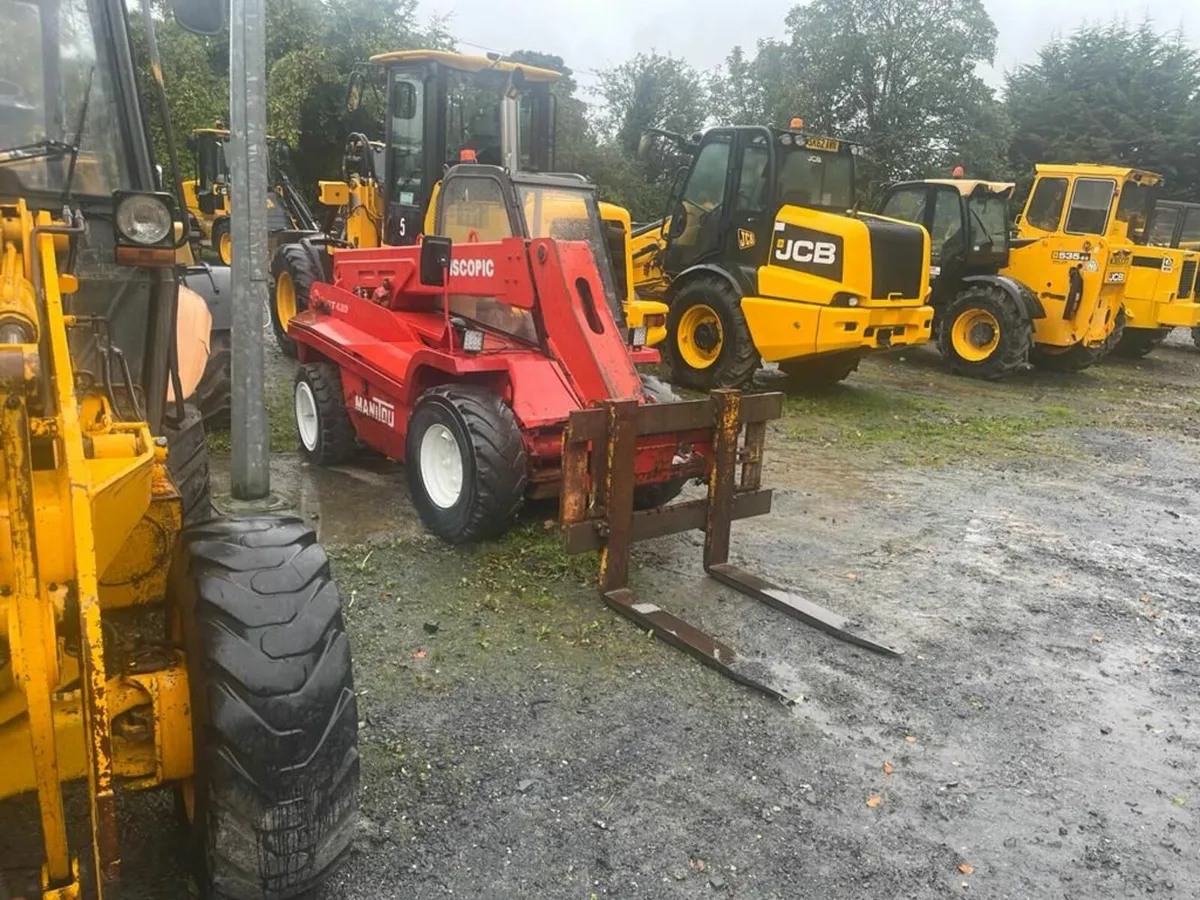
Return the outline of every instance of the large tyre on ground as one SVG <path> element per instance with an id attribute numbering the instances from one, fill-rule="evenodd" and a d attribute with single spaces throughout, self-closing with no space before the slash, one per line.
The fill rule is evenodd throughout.
<path id="1" fill-rule="evenodd" d="M 657 508 L 666 504 L 679 495 L 686 481 L 682 478 L 665 482 L 635 486 L 633 502 L 635 510 L 644 510 Z M 668 403 L 681 400 L 666 383 L 654 376 L 645 374 L 639 374 L 644 394 L 648 403 Z"/>
<path id="2" fill-rule="evenodd" d="M 1112 353 L 1117 356 L 1135 359 L 1143 358 L 1163 343 L 1172 330 L 1171 328 L 1164 328 L 1146 329 L 1125 327 L 1120 337 L 1112 347 Z"/>
<path id="3" fill-rule="evenodd" d="M 223 265 L 232 265 L 232 247 L 230 221 L 227 217 L 214 223 L 211 235 L 211 245 Z"/>
<path id="4" fill-rule="evenodd" d="M 989 284 L 970 284 L 961 290 L 940 319 L 938 338 L 939 351 L 956 374 L 987 380 L 996 380 L 1020 369 L 1029 359 L 1033 342 L 1033 324 L 1015 298 L 998 286 Z"/>
<path id="5" fill-rule="evenodd" d="M 709 390 L 715 388 L 741 388 L 749 385 L 761 361 L 740 305 L 741 297 L 732 284 L 719 276 L 701 275 L 687 280 L 674 294 L 670 303 L 666 352 L 675 384 L 698 390 Z"/>
<path id="6" fill-rule="evenodd" d="M 304 247 L 299 244 L 293 243 L 280 246 L 272 259 L 271 272 L 272 277 L 268 309 L 271 325 L 281 352 L 292 359 L 297 355 L 295 343 L 287 334 L 287 323 L 297 314 L 307 309 L 313 284 L 324 280 L 323 272 L 318 268 Z"/>
<path id="7" fill-rule="evenodd" d="M 230 427 L 231 404 L 231 331 L 214 331 L 211 335 L 209 357 L 203 374 L 195 390 L 192 400 L 201 411 L 207 430 L 226 430 Z"/>
<path id="8" fill-rule="evenodd" d="M 346 408 L 340 372 L 336 365 L 328 362 L 308 363 L 298 369 L 294 382 L 294 411 L 297 433 L 303 454 L 309 461 L 322 466 L 335 465 L 346 460 L 355 449 L 356 433 Z"/>
<path id="9" fill-rule="evenodd" d="M 498 536 L 509 527 L 524 499 L 527 482 L 527 457 L 520 428 L 512 411 L 499 395 L 485 387 L 470 385 L 446 385 L 432 388 L 421 394 L 410 417 L 406 441 L 406 467 L 412 500 L 427 528 L 443 540 L 457 544 Z"/>
<path id="10" fill-rule="evenodd" d="M 194 405 L 184 403 L 182 420 L 176 423 L 172 422 L 173 409 L 169 409 L 163 427 L 163 433 L 168 443 L 167 468 L 182 499 L 183 511 L 183 524 L 187 526 L 211 519 L 215 512 L 211 500 L 209 460 L 203 419 L 200 412 Z"/>
<path id="11" fill-rule="evenodd" d="M 349 848 L 356 820 L 359 759 L 356 747 L 357 713 L 349 648 L 338 591 L 331 578 L 327 556 L 310 529 L 298 518 L 266 517 L 218 519 L 180 533 L 170 575 L 172 613 L 186 653 L 190 686 L 195 775 L 183 794 L 196 881 L 205 900 L 280 900 L 306 895 L 320 883 Z"/>
<path id="12" fill-rule="evenodd" d="M 1194 346 L 1200 349 L 1200 326 L 1192 328 L 1191 334 Z"/>
<path id="13" fill-rule="evenodd" d="M 1082 371 L 1097 363 L 1110 352 L 1110 347 L 1107 343 L 1089 347 L 1080 342 L 1066 348 L 1054 347 L 1046 345 L 1035 345 L 1030 354 L 1030 362 L 1039 369 L 1056 372 L 1071 373 Z"/>
<path id="14" fill-rule="evenodd" d="M 862 354 L 856 351 L 831 354 L 818 357 L 791 360 L 779 363 L 779 368 L 788 377 L 788 386 L 800 390 L 818 390 L 829 387 L 846 379 L 850 374 L 858 369 Z"/>

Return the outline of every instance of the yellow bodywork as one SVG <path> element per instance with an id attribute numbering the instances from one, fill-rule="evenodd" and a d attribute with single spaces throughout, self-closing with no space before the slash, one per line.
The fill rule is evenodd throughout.
<path id="1" fill-rule="evenodd" d="M 163 642 L 147 653 L 119 631 L 102 634 L 102 612 L 159 602 L 164 598 L 168 565 L 182 517 L 181 500 L 166 470 L 166 446 L 153 439 L 145 423 L 118 423 L 101 393 L 78 394 L 66 335 L 74 320 L 63 312 L 63 291 L 77 287 L 73 276 L 59 276 L 59 257 L 66 247 L 63 236 L 33 230 L 55 225 L 46 213 L 31 214 L 23 202 L 0 206 L 0 310 L 25 310 L 40 299 L 49 354 L 41 357 L 37 343 L 0 345 L 0 482 L 0 650 L 0 731 L 0 799 L 36 791 L 45 850 L 43 889 L 45 898 L 79 897 L 78 864 L 68 845 L 61 786 L 64 781 L 88 778 L 97 891 L 116 874 L 119 864 L 114 799 L 115 779 L 128 790 L 189 778 L 193 768 L 187 674 L 180 651 Z"/>
<path id="2" fill-rule="evenodd" d="M 1126 316 L 1126 327 L 1148 329 L 1175 327 L 1192 328 L 1200 324 L 1200 302 L 1197 302 L 1195 287 L 1197 270 L 1200 266 L 1200 254 L 1194 251 L 1138 245 L 1133 251 L 1130 269 L 1125 283 L 1123 304 Z"/>
<path id="3" fill-rule="evenodd" d="M 1118 312 L 1124 304 L 1128 327 L 1148 328 L 1200 323 L 1200 304 L 1179 298 L 1179 280 L 1185 256 L 1195 257 L 1184 252 L 1135 245 L 1130 237 L 1136 223 L 1119 219 L 1117 214 L 1120 192 L 1126 184 L 1153 186 L 1161 180 L 1155 173 L 1126 167 L 1084 164 L 1037 165 L 1035 183 L 1018 225 L 1018 243 L 1011 248 L 1009 264 L 1002 272 L 1024 283 L 1038 296 L 1046 315 L 1033 320 L 1035 344 L 1066 349 L 1078 343 L 1093 347 L 1106 341 L 1115 326 Z M 1079 178 L 1113 182 L 1115 190 L 1101 234 L 1072 234 L 1065 230 L 1066 209 L 1061 211 L 1055 228 L 1041 228 L 1029 223 L 1030 208 L 1039 183 L 1049 178 L 1066 180 L 1066 198 L 1072 198 Z M 1082 291 L 1073 311 L 1068 308 L 1072 269 L 1082 278 Z"/>
<path id="4" fill-rule="evenodd" d="M 740 306 L 756 348 L 763 361 L 780 362 L 849 351 L 868 352 L 922 343 L 930 339 L 934 311 L 930 305 L 929 235 L 921 228 L 924 243 L 920 253 L 920 275 L 914 291 L 873 297 L 871 234 L 864 217 L 837 214 L 785 204 L 775 216 L 776 227 L 793 225 L 839 237 L 842 242 L 844 265 L 840 282 L 777 264 L 776 253 L 784 248 L 777 239 L 767 263 L 757 269 L 758 295 L 742 296 Z M 662 267 L 670 218 L 632 237 L 630 255 L 637 297 L 669 298 L 672 280 Z M 694 368 L 703 368 L 716 361 L 717 353 L 707 360 L 697 348 L 686 346 L 688 330 L 680 325 L 680 351 Z M 852 307 L 845 295 L 854 295 Z M 689 215 L 690 222 L 700 217 Z M 876 216 L 875 220 L 893 222 Z"/>

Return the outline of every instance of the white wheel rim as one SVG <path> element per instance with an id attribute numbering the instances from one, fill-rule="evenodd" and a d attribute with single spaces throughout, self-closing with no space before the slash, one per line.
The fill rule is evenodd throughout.
<path id="1" fill-rule="evenodd" d="M 462 454 L 454 434 L 444 425 L 436 423 L 426 429 L 421 438 L 419 457 L 420 472 L 422 483 L 429 498 L 438 508 L 449 509 L 457 503 L 462 493 L 463 484 Z"/>
<path id="2" fill-rule="evenodd" d="M 301 381 L 296 384 L 294 400 L 294 409 L 298 432 L 302 443 L 305 449 L 311 452 L 316 450 L 319 437 L 319 421 L 316 401 L 310 385 L 306 381 Z"/>

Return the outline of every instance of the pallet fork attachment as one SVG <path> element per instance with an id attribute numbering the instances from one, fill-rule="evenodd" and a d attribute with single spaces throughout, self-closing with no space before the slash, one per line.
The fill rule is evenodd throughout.
<path id="1" fill-rule="evenodd" d="M 767 422 L 782 415 L 782 394 L 774 393 L 745 396 L 733 390 L 716 390 L 708 399 L 657 405 L 621 399 L 571 413 L 563 442 L 563 482 L 561 498 L 561 522 L 568 554 L 600 549 L 599 585 L 606 605 L 641 627 L 731 679 L 787 703 L 792 698 L 761 678 L 754 665 L 746 665 L 731 647 L 654 604 L 639 600 L 628 583 L 630 550 L 636 541 L 697 529 L 705 531 L 703 562 L 706 573 L 729 587 L 846 642 L 895 658 L 902 652 L 852 630 L 848 619 L 729 563 L 731 521 L 770 512 L 773 491 L 761 487 L 763 452 Z M 638 437 L 671 433 L 703 435 L 713 448 L 707 497 L 644 511 L 634 511 L 635 457 Z"/>

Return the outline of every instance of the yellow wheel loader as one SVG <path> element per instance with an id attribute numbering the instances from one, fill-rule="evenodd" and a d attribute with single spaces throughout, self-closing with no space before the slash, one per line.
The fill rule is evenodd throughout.
<path id="1" fill-rule="evenodd" d="M 65 900 L 114 896 L 121 866 L 117 808 L 131 791 L 173 788 L 186 821 L 180 845 L 203 898 L 286 898 L 314 889 L 349 846 L 358 777 L 357 716 L 346 633 L 327 558 L 308 526 L 294 518 L 217 516 L 209 501 L 207 453 L 201 416 L 187 403 L 204 371 L 210 315 L 203 299 L 181 285 L 175 260 L 189 229 L 174 196 L 160 190 L 139 100 L 124 5 L 118 0 L 0 0 L 0 60 L 21 59 L 0 83 L 0 616 L 0 844 L 22 834 L 43 844 L 40 864 L 0 858 L 0 868 L 12 896 Z M 70 828 L 63 788 L 80 781 L 90 828 Z M 159 112 L 171 134 L 160 80 Z"/>
<path id="2" fill-rule="evenodd" d="M 196 178 L 182 182 L 187 209 L 198 225 L 201 236 L 225 266 L 232 263 L 229 191 L 229 170 L 224 151 L 229 139 L 229 130 L 219 128 L 193 129 L 187 148 L 194 154 Z M 268 189 L 267 193 L 268 225 L 272 248 L 287 240 L 294 240 L 296 233 L 310 233 L 318 231 L 318 225 L 310 208 L 288 174 L 290 149 L 287 143 L 279 138 L 268 136 Z"/>
<path id="3" fill-rule="evenodd" d="M 804 385 L 839 382 L 855 370 L 864 354 L 922 343 L 930 337 L 928 235 L 920 225 L 855 212 L 855 157 L 859 149 L 848 142 L 807 134 L 798 119 L 785 129 L 750 126 L 710 128 L 690 141 L 665 132 L 656 132 L 684 146 L 692 160 L 670 195 L 669 216 L 634 233 L 631 241 L 637 295 L 669 303 L 667 354 L 675 382 L 694 389 L 748 385 L 763 360 L 777 362 L 783 371 Z"/>
<path id="4" fill-rule="evenodd" d="M 364 90 L 374 86 L 385 97 L 387 113 L 379 141 L 358 132 L 348 136 L 341 180 L 320 182 L 320 203 L 337 209 L 339 225 L 331 235 L 305 235 L 276 249 L 272 262 L 271 321 L 279 346 L 287 356 L 296 353 L 286 328 L 292 316 L 307 308 L 312 284 L 332 277 L 331 255 L 340 247 L 398 246 L 416 243 L 422 233 L 438 234 L 433 213 L 444 166 L 466 160 L 505 166 L 511 172 L 551 173 L 553 169 L 555 102 L 550 87 L 560 76 L 558 72 L 494 58 L 430 50 L 414 50 L 379 54 L 351 78 L 348 106 L 356 108 Z M 631 224 L 627 210 L 601 202 L 599 227 L 586 226 L 589 233 L 604 232 L 595 247 L 600 268 L 609 270 L 624 302 L 613 312 L 627 330 L 629 344 L 636 350 L 665 338 L 666 307 L 657 302 L 636 300 L 632 290 L 632 270 L 629 254 Z M 467 236 L 480 233 L 488 223 L 456 222 Z M 529 221 L 559 221 L 565 217 L 537 215 Z M 559 234 L 535 234 L 530 237 L 563 237 Z"/>
<path id="5" fill-rule="evenodd" d="M 939 349 L 957 374 L 998 380 L 1029 363 L 1054 371 L 1080 371 L 1095 363 L 1114 347 L 1143 340 L 1136 332 L 1123 339 L 1123 323 L 1130 312 L 1142 321 L 1170 315 L 1190 316 L 1196 307 L 1191 299 L 1196 267 L 1164 261 L 1167 252 L 1135 247 L 1149 215 L 1158 176 L 1140 170 L 1079 164 L 1040 166 L 1014 239 L 1008 235 L 1008 201 L 1015 185 L 958 178 L 901 183 L 888 190 L 881 207 L 883 214 L 923 224 L 932 235 L 933 298 Z M 1135 259 L 1155 258 L 1152 268 L 1131 265 Z M 1173 272 L 1168 282 L 1158 278 L 1166 270 Z"/>

